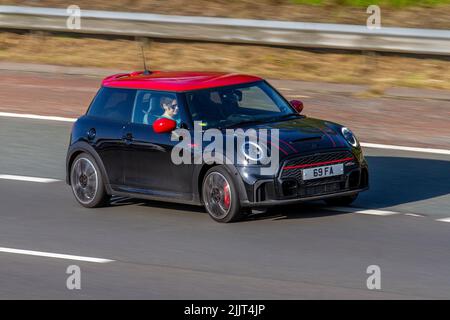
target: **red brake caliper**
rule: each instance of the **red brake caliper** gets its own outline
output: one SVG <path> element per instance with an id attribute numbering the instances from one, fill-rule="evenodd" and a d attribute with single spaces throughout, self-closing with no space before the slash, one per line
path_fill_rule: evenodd
<path id="1" fill-rule="evenodd" d="M 228 208 L 230 205 L 230 194 L 229 185 L 226 183 L 225 182 L 224 189 L 224 205 Z"/>

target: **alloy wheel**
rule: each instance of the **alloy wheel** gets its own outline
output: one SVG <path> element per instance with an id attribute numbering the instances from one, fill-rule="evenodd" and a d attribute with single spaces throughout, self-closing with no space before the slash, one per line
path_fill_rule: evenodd
<path id="1" fill-rule="evenodd" d="M 72 167 L 71 176 L 71 183 L 73 191 L 78 201 L 84 204 L 89 204 L 95 198 L 98 188 L 98 176 L 97 171 L 93 163 L 89 159 L 85 158 L 78 158 Z"/>
<path id="2" fill-rule="evenodd" d="M 220 219 L 224 218 L 229 213 L 231 206 L 231 196 L 230 185 L 226 178 L 221 174 L 217 172 L 211 172 L 206 178 L 204 184 L 204 188 L 203 192 L 205 205 L 209 213 L 213 215 L 215 218 Z"/>

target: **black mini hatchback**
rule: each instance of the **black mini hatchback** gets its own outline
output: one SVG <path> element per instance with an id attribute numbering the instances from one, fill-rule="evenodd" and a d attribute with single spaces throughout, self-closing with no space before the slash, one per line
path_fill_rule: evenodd
<path id="1" fill-rule="evenodd" d="M 264 209 L 274 205 L 291 204 L 305 201 L 322 199 L 332 205 L 347 205 L 354 201 L 359 193 L 367 189 L 369 184 L 368 167 L 358 140 L 349 129 L 338 124 L 301 115 L 303 104 L 299 101 L 288 101 L 262 78 L 246 75 L 206 72 L 138 72 L 109 76 L 103 80 L 102 85 L 85 114 L 78 119 L 73 126 L 67 157 L 67 182 L 71 187 L 76 200 L 83 206 L 91 208 L 108 205 L 112 196 L 119 196 L 202 205 L 213 219 L 219 222 L 237 221 L 252 209 Z"/>

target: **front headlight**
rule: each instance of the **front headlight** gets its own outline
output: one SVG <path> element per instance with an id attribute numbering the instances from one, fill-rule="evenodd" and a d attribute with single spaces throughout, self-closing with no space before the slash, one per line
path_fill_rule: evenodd
<path id="1" fill-rule="evenodd" d="M 346 127 L 342 127 L 341 130 L 343 136 L 347 141 L 349 144 L 356 148 L 357 147 L 359 146 L 359 143 L 356 137 L 351 130 Z"/>
<path id="2" fill-rule="evenodd" d="M 254 142 L 245 142 L 241 147 L 241 151 L 244 156 L 246 160 L 250 160 L 255 162 L 263 160 L 265 156 L 264 150 L 263 150 L 261 146 Z"/>

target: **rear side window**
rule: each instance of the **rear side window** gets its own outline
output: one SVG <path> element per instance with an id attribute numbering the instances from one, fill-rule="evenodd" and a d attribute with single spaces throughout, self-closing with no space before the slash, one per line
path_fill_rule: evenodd
<path id="1" fill-rule="evenodd" d="M 100 118 L 117 121 L 124 122 L 130 121 L 136 93 L 136 90 L 132 89 L 123 89 L 102 87 L 89 108 L 88 115 Z"/>

